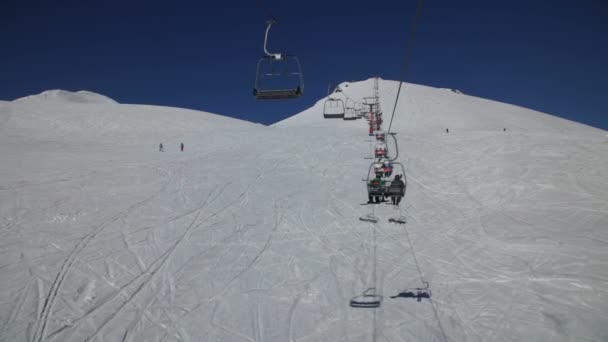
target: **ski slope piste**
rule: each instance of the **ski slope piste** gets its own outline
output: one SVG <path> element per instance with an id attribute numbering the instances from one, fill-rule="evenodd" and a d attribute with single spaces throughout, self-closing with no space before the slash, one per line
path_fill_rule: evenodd
<path id="1" fill-rule="evenodd" d="M 606 341 L 608 337 L 608 145 L 605 131 L 527 109 L 469 96 L 456 91 L 404 83 L 391 131 L 397 133 L 400 158 L 407 174 L 407 192 L 399 207 L 383 204 L 360 206 L 367 201 L 365 179 L 372 153 L 366 120 L 323 119 L 323 98 L 311 108 L 269 127 L 198 111 L 154 106 L 121 104 L 92 92 L 51 91 L 0 104 L 0 341 L 409 341 Z M 373 79 L 339 84 L 342 91 L 331 96 L 357 102 L 372 95 Z M 379 96 L 386 126 L 395 98 L 398 82 L 379 80 Z M 366 301 L 369 288 L 383 302 L 376 308 L 353 308 L 348 304 L 354 297 Z M 375 224 L 358 220 L 372 208 L 379 221 Z M 399 210 L 406 217 L 406 225 L 387 222 Z"/>

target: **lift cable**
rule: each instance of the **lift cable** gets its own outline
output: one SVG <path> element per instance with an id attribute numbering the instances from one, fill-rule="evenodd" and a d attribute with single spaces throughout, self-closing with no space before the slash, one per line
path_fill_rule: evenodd
<path id="1" fill-rule="evenodd" d="M 269 7 L 265 4 L 263 0 L 258 0 L 256 1 L 258 5 L 261 9 L 263 10 L 270 19 L 271 20 L 275 22 L 279 22 L 278 21 L 272 14 Z"/>
<path id="2" fill-rule="evenodd" d="M 418 2 L 414 20 L 412 24 L 412 29 L 408 38 L 404 63 L 401 75 L 399 79 L 399 85 L 397 94 L 395 100 L 388 129 L 386 135 L 390 134 L 390 132 L 394 118 L 403 82 L 408 68 L 418 24 L 422 10 L 424 0 L 419 0 Z M 413 244 L 408 231 L 406 225 L 402 225 L 408 241 L 417 270 L 419 276 L 422 283 L 429 284 L 423 279 L 423 274 L 415 253 Z M 438 313 L 433 301 L 431 300 L 431 305 L 441 333 L 444 341 L 449 341 L 439 318 Z"/>
<path id="3" fill-rule="evenodd" d="M 398 102 L 402 86 L 407 70 L 409 63 L 410 58 L 414 43 L 418 23 L 422 10 L 424 0 L 419 0 L 417 7 L 416 12 L 410 33 L 408 39 L 404 63 L 401 75 L 399 79 L 400 80 L 397 94 L 392 112 L 388 130 L 387 129 L 387 134 L 390 133 Z"/>

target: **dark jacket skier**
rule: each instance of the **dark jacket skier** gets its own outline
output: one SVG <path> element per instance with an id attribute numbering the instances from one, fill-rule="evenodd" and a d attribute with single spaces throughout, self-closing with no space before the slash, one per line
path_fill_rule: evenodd
<path id="1" fill-rule="evenodd" d="M 392 204 L 395 205 L 399 205 L 401 199 L 404 195 L 405 191 L 405 183 L 401 180 L 401 176 L 400 175 L 396 175 L 394 179 L 391 183 L 389 189 L 389 191 L 391 195 Z"/>

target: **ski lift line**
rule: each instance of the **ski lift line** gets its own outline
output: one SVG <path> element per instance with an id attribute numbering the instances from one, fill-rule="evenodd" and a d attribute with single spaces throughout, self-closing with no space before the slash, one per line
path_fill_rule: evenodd
<path id="1" fill-rule="evenodd" d="M 420 17 L 424 0 L 419 0 L 417 6 L 416 12 L 412 26 L 412 29 L 409 34 L 404 63 L 400 79 L 398 90 L 392 112 L 387 133 L 390 133 L 398 102 L 403 82 L 407 71 L 415 37 L 417 29 L 417 25 Z"/>
<path id="2" fill-rule="evenodd" d="M 263 0 L 257 0 L 257 2 L 261 9 L 270 17 L 272 21 L 277 22 L 279 21 L 272 15 L 272 14 L 269 8 L 269 7 L 264 4 Z"/>

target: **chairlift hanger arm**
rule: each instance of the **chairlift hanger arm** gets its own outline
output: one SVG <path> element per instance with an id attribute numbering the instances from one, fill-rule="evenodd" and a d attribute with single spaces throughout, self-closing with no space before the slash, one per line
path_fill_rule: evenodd
<path id="1" fill-rule="evenodd" d="M 265 33 L 264 46 L 264 51 L 266 56 L 279 60 L 283 59 L 283 55 L 279 53 L 272 53 L 268 51 L 267 47 L 269 31 L 270 31 L 272 24 L 276 23 L 276 21 L 274 20 L 270 20 L 266 22 L 268 25 Z"/>
<path id="2" fill-rule="evenodd" d="M 398 159 L 399 155 L 398 143 L 396 137 L 395 138 L 395 133 L 389 133 L 388 135 L 392 137 L 395 145 L 395 150 L 396 154 L 395 155 L 390 161 L 396 161 L 394 160 Z"/>

